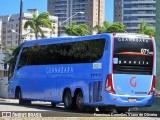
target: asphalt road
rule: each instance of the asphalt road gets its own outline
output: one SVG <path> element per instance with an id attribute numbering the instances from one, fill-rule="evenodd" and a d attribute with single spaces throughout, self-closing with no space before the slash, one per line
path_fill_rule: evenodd
<path id="1" fill-rule="evenodd" d="M 0 120 L 4 120 L 4 118 L 8 118 L 17 120 L 17 118 L 20 119 L 26 119 L 29 117 L 36 118 L 39 120 L 40 117 L 46 118 L 44 119 L 50 119 L 46 117 L 57 119 L 61 118 L 61 120 L 64 119 L 70 120 L 71 119 L 79 120 L 80 119 L 84 120 L 84 119 L 88 120 L 92 119 L 99 120 L 105 119 L 112 120 L 133 120 L 140 120 L 144 119 L 149 120 L 156 120 L 160 119 L 160 118 L 156 117 L 140 117 L 136 116 L 132 117 L 124 117 L 125 115 L 126 114 L 122 114 L 117 117 L 112 117 L 108 116 L 111 114 L 95 113 L 79 113 L 75 111 L 73 111 L 65 110 L 63 104 L 58 104 L 57 107 L 53 108 L 51 106 L 50 102 L 32 102 L 32 104 L 28 105 L 19 105 L 18 100 L 6 99 L 0 99 Z M 97 117 L 94 116 L 96 115 Z"/>
<path id="2" fill-rule="evenodd" d="M 14 112 L 14 114 L 16 110 L 17 113 L 22 113 L 23 110 L 23 113 L 41 113 L 41 116 L 44 117 L 75 117 L 77 116 L 79 117 L 92 116 L 93 118 L 94 114 L 95 113 L 79 113 L 75 111 L 71 111 L 64 109 L 64 108 L 63 104 L 58 104 L 55 108 L 51 107 L 51 103 L 49 102 L 34 102 L 33 100 L 32 104 L 26 105 L 19 105 L 18 100 L 2 99 L 0 101 L 0 111 L 3 112 Z"/>

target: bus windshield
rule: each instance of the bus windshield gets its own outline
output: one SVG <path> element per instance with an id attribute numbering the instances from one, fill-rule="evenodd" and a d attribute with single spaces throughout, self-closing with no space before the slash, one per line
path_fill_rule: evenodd
<path id="1" fill-rule="evenodd" d="M 113 72 L 119 74 L 139 74 L 150 75 L 152 74 L 153 60 L 153 46 L 152 39 L 140 38 L 131 38 L 119 37 L 115 37 L 114 40 L 114 51 L 113 62 L 114 60 L 113 68 Z"/>

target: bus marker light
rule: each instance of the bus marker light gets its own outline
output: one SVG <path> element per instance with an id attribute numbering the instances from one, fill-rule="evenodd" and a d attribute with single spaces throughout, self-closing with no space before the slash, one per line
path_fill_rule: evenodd
<path id="1" fill-rule="evenodd" d="M 112 76 L 112 74 L 108 74 L 106 79 L 106 83 L 105 90 L 109 92 L 109 93 L 116 94 L 116 93 L 113 87 Z"/>
<path id="2" fill-rule="evenodd" d="M 152 39 L 154 37 L 150 36 L 148 37 Z"/>
<path id="3" fill-rule="evenodd" d="M 33 47 L 34 46 L 39 46 L 39 44 L 38 43 L 34 43 Z"/>
<path id="4" fill-rule="evenodd" d="M 153 76 L 151 88 L 148 94 L 148 95 L 152 95 L 155 91 L 156 78 L 156 76 L 154 74 Z"/>
<path id="5" fill-rule="evenodd" d="M 113 33 L 113 36 L 116 36 L 116 33 Z"/>

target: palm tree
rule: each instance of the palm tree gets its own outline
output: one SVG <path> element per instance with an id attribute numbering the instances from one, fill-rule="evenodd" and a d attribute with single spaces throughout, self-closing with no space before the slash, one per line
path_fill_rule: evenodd
<path id="1" fill-rule="evenodd" d="M 117 22 L 116 22 L 112 24 L 110 24 L 106 21 L 104 21 L 103 26 L 97 25 L 93 28 L 93 31 L 97 31 L 98 34 L 103 33 L 111 33 L 116 32 L 121 33 L 119 32 L 123 33 L 126 32 L 126 27 L 123 23 Z"/>
<path id="2" fill-rule="evenodd" d="M 155 37 L 156 33 L 155 29 L 153 28 L 147 28 L 144 32 L 144 34 L 149 35 Z"/>
<path id="3" fill-rule="evenodd" d="M 143 22 L 142 23 L 138 25 L 139 29 L 138 33 L 143 34 L 145 34 L 145 30 L 149 27 L 149 23 Z"/>
<path id="4" fill-rule="evenodd" d="M 33 20 L 29 20 L 25 22 L 24 29 L 28 28 L 30 26 L 34 31 L 36 39 L 38 38 L 38 33 L 40 33 L 42 37 L 43 38 L 47 37 L 45 36 L 43 31 L 42 30 L 40 26 L 42 25 L 52 30 L 53 34 L 54 32 L 54 28 L 53 30 L 52 24 L 49 18 L 49 13 L 48 12 L 44 12 L 38 15 L 40 16 L 35 15 L 37 14 L 33 14 Z"/>
<path id="5" fill-rule="evenodd" d="M 97 34 L 106 33 L 108 32 L 108 29 L 110 25 L 107 21 L 104 21 L 103 24 L 103 26 L 97 25 L 94 27 L 93 26 L 93 31 L 97 31 Z"/>
<path id="6" fill-rule="evenodd" d="M 122 23 L 118 22 L 114 22 L 116 23 L 111 24 L 108 29 L 107 32 L 111 33 L 115 32 L 120 33 L 125 33 L 126 31 L 126 26 Z"/>
<path id="7" fill-rule="evenodd" d="M 76 25 L 76 23 L 74 20 L 71 25 L 72 26 L 64 26 L 63 29 L 64 30 L 66 34 L 73 36 L 85 36 L 90 34 L 88 29 L 88 25 L 84 24 Z"/>
<path id="8" fill-rule="evenodd" d="M 137 26 L 139 26 L 139 30 L 138 33 L 143 34 L 150 35 L 155 37 L 156 32 L 154 28 L 150 28 L 149 25 L 149 23 L 143 22 L 142 23 Z"/>

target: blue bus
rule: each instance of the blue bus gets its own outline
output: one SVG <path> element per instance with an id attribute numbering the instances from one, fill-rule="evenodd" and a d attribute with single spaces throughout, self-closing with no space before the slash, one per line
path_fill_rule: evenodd
<path id="1" fill-rule="evenodd" d="M 144 35 L 124 33 L 119 33 L 109 34 L 100 34 L 87 36 L 71 37 L 60 37 L 29 41 L 25 42 L 16 48 L 10 61 L 9 74 L 9 79 L 8 94 L 9 98 L 14 98 L 19 99 L 19 104 L 31 103 L 31 101 L 45 101 L 50 102 L 53 107 L 58 103 L 64 103 L 65 109 L 76 109 L 79 111 L 85 111 L 86 109 L 93 110 L 96 108 L 103 112 L 115 109 L 119 112 L 126 112 L 132 107 L 140 107 L 151 106 L 154 101 L 154 96 L 156 77 L 156 46 L 153 37 Z"/>

